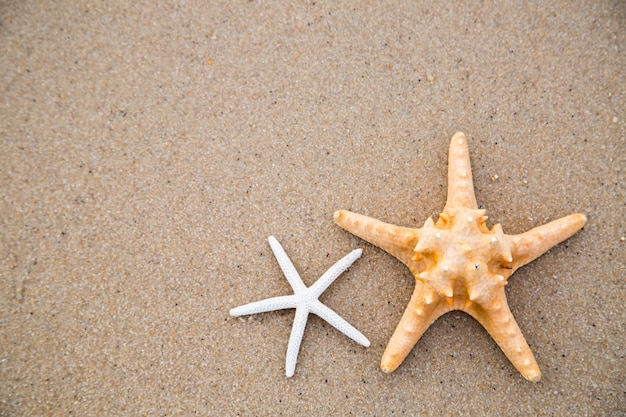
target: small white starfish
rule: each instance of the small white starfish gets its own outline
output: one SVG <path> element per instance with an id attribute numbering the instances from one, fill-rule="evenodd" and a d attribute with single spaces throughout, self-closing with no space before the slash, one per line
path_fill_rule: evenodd
<path id="1" fill-rule="evenodd" d="M 268 240 L 272 250 L 286 278 L 294 291 L 294 295 L 275 297 L 243 305 L 230 310 L 230 316 L 240 316 L 284 309 L 295 308 L 296 312 L 291 334 L 289 339 L 286 358 L 286 376 L 291 377 L 294 373 L 298 354 L 309 313 L 313 313 L 326 321 L 338 330 L 361 345 L 369 348 L 370 342 L 366 337 L 336 313 L 318 300 L 319 296 L 333 283 L 335 279 L 355 262 L 362 255 L 362 249 L 356 249 L 338 261 L 319 278 L 312 286 L 307 288 L 281 245 L 274 237 L 270 236 Z"/>

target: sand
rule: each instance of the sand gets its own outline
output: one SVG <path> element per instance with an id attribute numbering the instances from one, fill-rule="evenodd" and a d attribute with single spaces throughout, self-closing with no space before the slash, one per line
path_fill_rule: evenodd
<path id="1" fill-rule="evenodd" d="M 625 262 L 626 68 L 626 6 L 622 1 L 488 2 L 287 3 L 275 1 L 158 3 L 4 1 L 0 13 L 0 416 L 150 416 L 407 415 L 614 416 L 626 414 Z M 411 295 L 415 280 L 401 262 L 334 225 L 333 211 L 344 208 L 396 224 L 417 228 L 445 204 L 448 142 L 456 130 L 467 134 L 478 203 L 508 233 L 518 233 L 573 212 L 586 212 L 590 222 L 578 234 L 514 274 L 507 287 L 508 302 L 544 374 L 537 385 L 524 380 L 477 321 L 459 311 L 445 315 L 429 329 L 397 371 L 387 376 L 379 370 L 380 357 Z M 268 235 L 277 236 L 308 286 L 351 249 L 364 248 L 363 256 L 325 292 L 320 299 L 371 339 L 371 347 L 363 348 L 316 317 L 309 318 L 294 378 L 284 377 L 285 354 L 294 313 L 292 309 L 238 319 L 228 316 L 230 307 L 291 292 L 267 243 Z"/>

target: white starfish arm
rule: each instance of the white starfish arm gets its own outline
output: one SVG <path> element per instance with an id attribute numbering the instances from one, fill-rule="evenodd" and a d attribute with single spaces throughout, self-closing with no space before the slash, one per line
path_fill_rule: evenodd
<path id="1" fill-rule="evenodd" d="M 284 309 L 296 308 L 298 299 L 295 295 L 291 295 L 287 296 L 283 296 L 275 297 L 247 304 L 233 308 L 229 312 L 231 316 L 240 316 Z"/>
<path id="2" fill-rule="evenodd" d="M 306 325 L 309 313 L 307 306 L 297 306 L 296 312 L 290 337 L 289 339 L 286 357 L 286 376 L 291 378 L 294 374 L 298 355 L 302 339 Z"/>
<path id="3" fill-rule="evenodd" d="M 311 295 L 317 299 L 334 281 L 337 278 L 346 270 L 361 256 L 363 251 L 359 248 L 354 250 L 350 253 L 339 260 L 320 277 L 308 290 Z"/>
<path id="4" fill-rule="evenodd" d="M 316 299 L 315 302 L 310 305 L 310 311 L 326 321 L 327 322 L 342 333 L 363 346 L 367 347 L 371 346 L 369 340 L 353 326 L 331 309 Z"/>
<path id="5" fill-rule="evenodd" d="M 299 294 L 306 290 L 306 287 L 303 282 L 296 269 L 281 245 L 273 236 L 269 236 L 268 239 L 270 246 L 286 278 L 294 291 L 294 293 Z"/>

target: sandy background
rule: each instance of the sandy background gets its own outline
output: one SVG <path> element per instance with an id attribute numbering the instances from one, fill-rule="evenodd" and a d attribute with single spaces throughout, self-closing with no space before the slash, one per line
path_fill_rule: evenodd
<path id="1" fill-rule="evenodd" d="M 276 1 L 155 3 L 145 6 L 123 1 L 2 1 L 0 13 L 0 416 L 330 415 L 623 415 L 626 411 L 625 266 L 626 68 L 626 5 L 623 1 L 489 2 L 286 3 Z M 416 227 L 442 210 L 446 198 L 447 147 L 453 132 L 461 130 L 468 136 L 478 203 L 507 233 L 518 233 L 573 212 L 586 212 L 590 222 L 580 233 L 516 273 L 507 288 L 509 304 L 544 373 L 538 385 L 524 380 L 477 322 L 463 313 L 452 312 L 434 323 L 396 373 L 385 375 L 379 369 L 380 357 L 411 295 L 414 279 L 399 261 L 335 226 L 331 214 L 342 207 L 400 225 Z M 291 292 L 265 240 L 270 234 L 278 237 L 308 286 L 347 252 L 362 246 L 365 254 L 325 292 L 321 299 L 366 335 L 373 345 L 365 350 L 313 315 L 308 322 L 294 378 L 284 378 L 284 360 L 294 310 L 262 314 L 243 320 L 227 315 L 230 307 Z"/>

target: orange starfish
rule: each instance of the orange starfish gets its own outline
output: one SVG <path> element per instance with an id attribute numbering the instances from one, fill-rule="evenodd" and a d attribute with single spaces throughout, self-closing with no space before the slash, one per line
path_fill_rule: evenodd
<path id="1" fill-rule="evenodd" d="M 341 210 L 334 214 L 335 221 L 346 230 L 388 252 L 406 265 L 415 277 L 416 284 L 411 300 L 382 357 L 381 368 L 386 374 L 394 371 L 402 362 L 425 331 L 438 317 L 452 310 L 461 310 L 471 315 L 486 329 L 512 363 L 526 379 L 535 382 L 542 376 L 537 363 L 508 306 L 504 289 L 508 278 L 520 267 L 532 261 L 582 228 L 588 219 L 582 214 L 573 214 L 517 235 L 505 235 L 499 223 L 489 230 L 486 225 L 485 209 L 478 209 L 474 192 L 467 141 L 464 134 L 459 132 L 453 136 L 449 151 L 448 192 L 446 205 L 436 224 L 430 217 L 423 227 L 415 229 L 396 226 L 358 214 Z"/>

